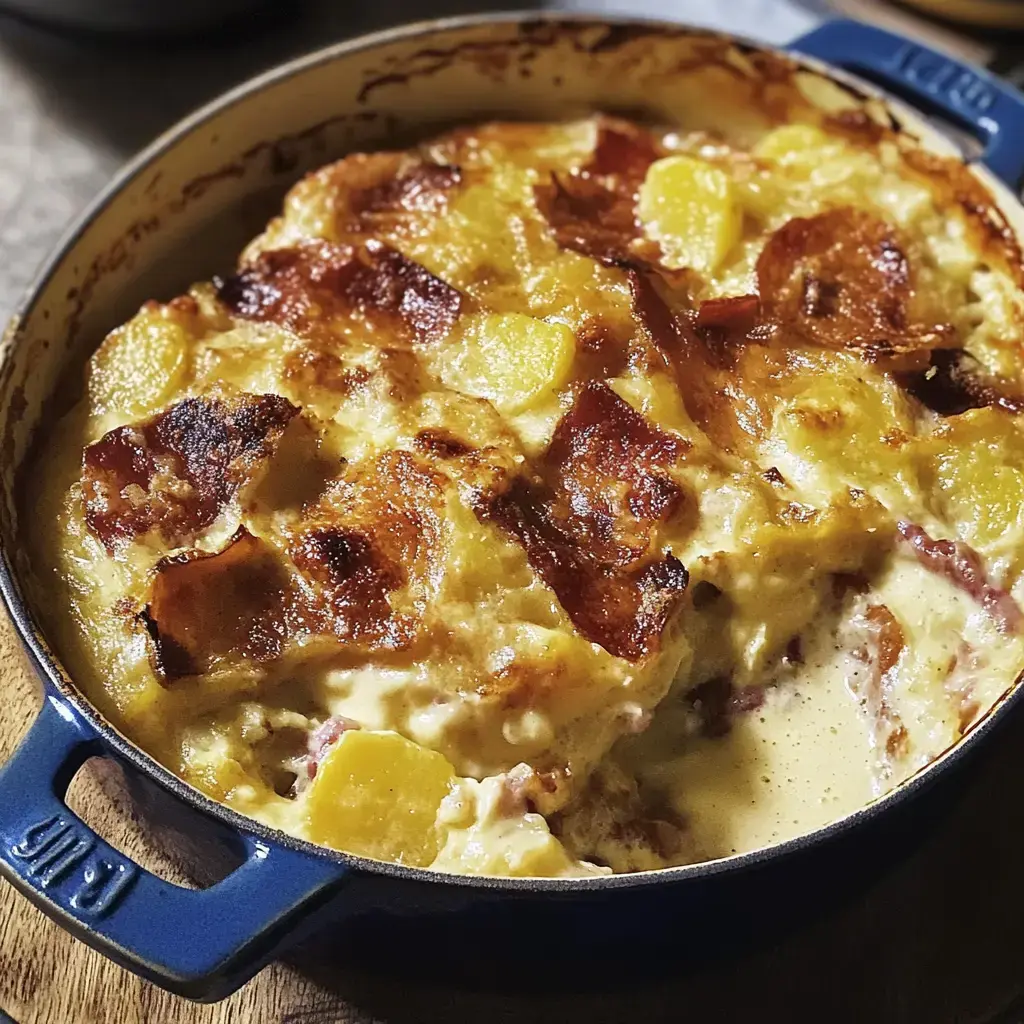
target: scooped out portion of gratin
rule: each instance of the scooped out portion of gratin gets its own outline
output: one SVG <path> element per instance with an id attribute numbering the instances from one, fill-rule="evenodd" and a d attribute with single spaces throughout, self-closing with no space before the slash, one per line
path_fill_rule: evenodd
<path id="1" fill-rule="evenodd" d="M 821 116 L 818 124 L 783 124 L 744 144 L 707 134 L 660 131 L 601 115 L 568 124 L 495 123 L 460 129 L 404 152 L 355 153 L 301 180 L 231 274 L 143 310 L 104 340 L 87 365 L 83 395 L 41 449 L 32 514 L 41 595 L 74 678 L 121 730 L 185 780 L 238 811 L 304 839 L 368 857 L 467 874 L 552 876 L 654 869 L 749 851 L 811 830 L 871 802 L 955 744 L 1013 684 L 1023 665 L 1024 477 L 1021 255 L 984 189 L 960 164 L 924 154 L 868 119 Z"/>

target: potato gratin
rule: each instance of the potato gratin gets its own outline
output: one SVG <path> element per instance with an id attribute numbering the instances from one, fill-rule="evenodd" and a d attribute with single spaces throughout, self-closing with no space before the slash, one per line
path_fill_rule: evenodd
<path id="1" fill-rule="evenodd" d="M 782 125 L 742 144 L 700 133 L 662 132 L 601 116 L 570 124 L 490 124 L 458 130 L 408 151 L 350 155 L 297 183 L 276 220 L 244 251 L 237 271 L 164 304 L 153 302 L 105 339 L 87 366 L 84 396 L 46 442 L 31 513 L 41 584 L 65 660 L 88 695 L 132 739 L 201 791 L 256 819 L 313 842 L 376 858 L 457 873 L 548 876 L 645 870 L 730 855 L 804 833 L 870 802 L 952 746 L 1014 682 L 1024 661 L 1019 600 L 1024 559 L 1020 253 L 982 186 L 954 161 L 926 155 L 866 117 L 822 115 L 817 123 Z"/>

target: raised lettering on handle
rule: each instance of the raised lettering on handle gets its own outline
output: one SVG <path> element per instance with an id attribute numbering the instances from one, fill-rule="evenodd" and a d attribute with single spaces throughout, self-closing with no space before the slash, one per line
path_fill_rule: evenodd
<path id="1" fill-rule="evenodd" d="M 24 864 L 23 876 L 33 880 L 53 900 L 75 916 L 97 919 L 109 914 L 126 894 L 137 876 L 137 867 L 98 842 L 77 820 L 70 816 L 54 815 L 28 827 L 10 850 L 13 857 Z"/>
<path id="2" fill-rule="evenodd" d="M 978 76 L 965 67 L 932 52 L 912 44 L 908 44 L 896 53 L 892 68 L 903 78 L 938 98 L 944 98 L 957 108 L 976 117 L 981 117 L 994 106 L 997 96 L 995 90 Z"/>

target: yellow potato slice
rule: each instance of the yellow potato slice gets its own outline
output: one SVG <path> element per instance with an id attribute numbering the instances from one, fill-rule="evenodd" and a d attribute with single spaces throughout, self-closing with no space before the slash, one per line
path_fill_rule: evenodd
<path id="1" fill-rule="evenodd" d="M 752 150 L 754 156 L 787 167 L 810 167 L 821 160 L 823 153 L 833 154 L 842 148 L 842 144 L 814 125 L 790 124 L 775 129 L 761 138 Z"/>
<path id="2" fill-rule="evenodd" d="M 654 162 L 649 169 L 639 193 L 637 212 L 647 235 L 660 243 L 665 264 L 676 269 L 686 267 L 705 273 L 713 272 L 740 238 L 742 215 L 734 193 L 734 185 L 726 172 L 701 160 L 686 155 L 674 155 Z"/>
<path id="3" fill-rule="evenodd" d="M 144 310 L 125 325 L 109 334 L 90 361 L 87 386 L 93 411 L 103 414 L 112 413 L 130 419 L 156 411 L 164 397 L 175 389 L 184 371 L 188 344 L 188 334 L 181 325 L 158 311 Z"/>
<path id="4" fill-rule="evenodd" d="M 443 755 L 422 747 L 392 732 L 351 731 L 344 734 L 320 765 L 306 801 L 308 837 L 314 842 L 372 858 L 415 866 L 429 866 L 437 854 L 442 841 L 436 822 L 439 806 L 455 777 L 453 768 Z"/>
<path id="5" fill-rule="evenodd" d="M 454 347 L 444 375 L 447 384 L 461 391 L 490 400 L 503 415 L 515 414 L 549 397 L 567 380 L 575 354 L 576 344 L 574 332 L 564 324 L 547 322 L 521 313 L 486 314 L 468 319 L 460 342 Z"/>

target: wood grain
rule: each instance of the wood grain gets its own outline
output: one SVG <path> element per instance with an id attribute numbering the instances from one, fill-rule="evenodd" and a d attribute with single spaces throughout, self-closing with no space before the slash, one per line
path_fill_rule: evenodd
<path id="1" fill-rule="evenodd" d="M 71 938 L 0 881 L 0 1006 L 22 1024 L 367 1024 L 371 1022 L 568 1022 L 787 1021 L 955 1024 L 1016 1024 L 1024 1018 L 1024 948 L 1024 876 L 1020 856 L 1024 811 L 1019 789 L 1024 772 L 1024 715 L 996 735 L 992 750 L 975 766 L 965 795 L 914 855 L 841 912 L 809 925 L 776 946 L 691 976 L 639 982 L 626 976 L 568 978 L 565 990 L 531 993 L 529 965 L 537 950 L 495 949 L 510 965 L 507 991 L 458 989 L 441 977 L 425 980 L 404 963 L 319 970 L 315 981 L 293 968 L 274 964 L 229 1000 L 213 1006 L 192 1005 L 130 975 Z M 5 616 L 0 623 L 0 758 L 7 758 L 38 705 L 37 687 Z M 76 779 L 75 807 L 117 845 L 155 867 L 160 855 L 100 772 Z M 459 955 L 457 934 L 437 937 Z M 609 942 L 637 942 L 643 937 L 609 934 Z M 556 956 L 557 935 L 538 940 Z"/>

